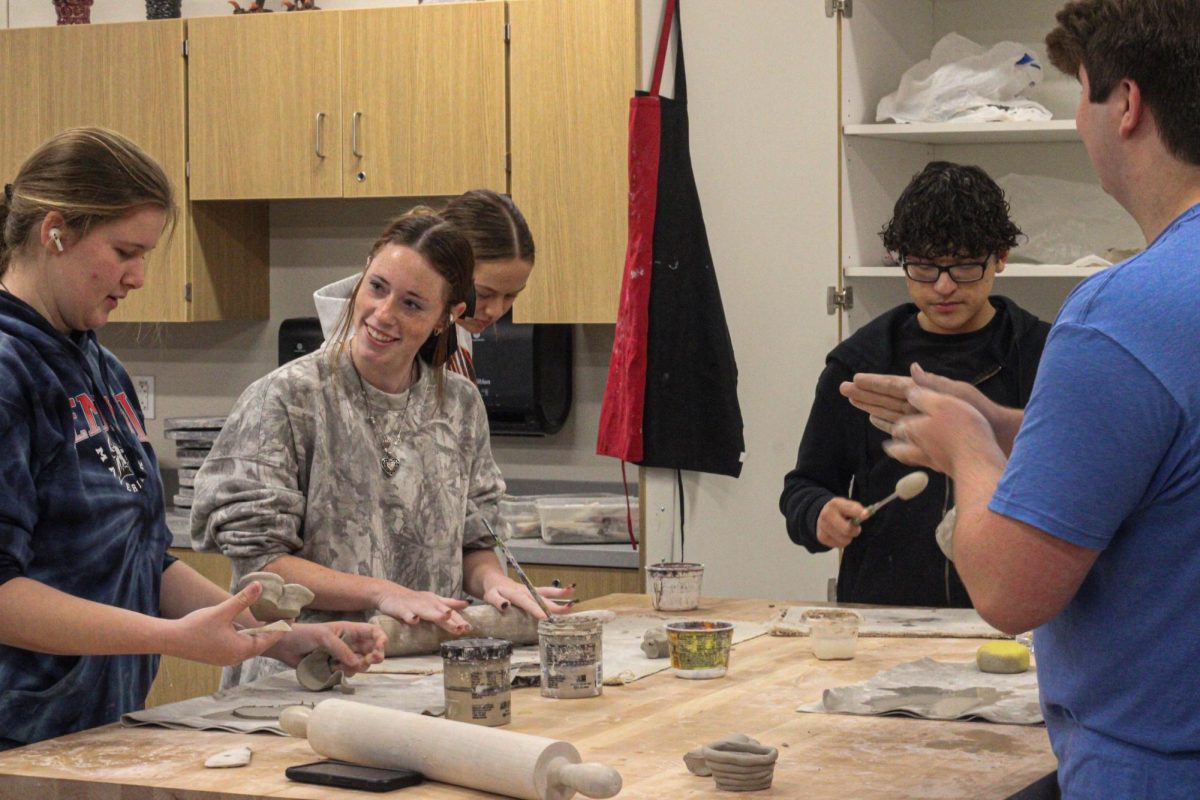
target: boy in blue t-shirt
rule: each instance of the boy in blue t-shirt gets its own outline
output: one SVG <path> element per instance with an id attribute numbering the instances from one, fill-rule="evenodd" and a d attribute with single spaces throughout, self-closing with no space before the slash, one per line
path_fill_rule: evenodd
<path id="1" fill-rule="evenodd" d="M 1075 123 L 1103 186 L 1138 222 L 1150 245 L 1137 256 L 1084 282 L 1070 295 L 1049 337 L 1026 413 L 1001 408 L 958 383 L 913 369 L 913 379 L 861 375 L 843 390 L 853 403 L 892 423 L 888 452 L 906 463 L 927 465 L 953 476 L 958 517 L 952 546 L 956 566 L 980 614 L 1011 634 L 1035 628 L 1043 710 L 1066 798 L 1200 798 L 1200 714 L 1196 699 L 1200 642 L 1193 616 L 1200 603 L 1200 374 L 1194 354 L 1200 330 L 1200 135 L 1200 4 L 1193 0 L 1075 0 L 1058 13 L 1058 26 L 1046 39 L 1052 64 L 1080 79 L 1083 91 Z"/>

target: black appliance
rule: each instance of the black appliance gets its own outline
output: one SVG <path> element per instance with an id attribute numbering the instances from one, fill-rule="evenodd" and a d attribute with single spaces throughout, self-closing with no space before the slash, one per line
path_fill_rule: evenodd
<path id="1" fill-rule="evenodd" d="M 572 401 L 572 329 L 570 325 L 514 324 L 510 313 L 482 333 L 472 336 L 473 362 L 478 387 L 487 411 L 491 433 L 498 435 L 541 436 L 557 433 L 566 422 Z M 320 349 L 325 339 L 317 316 L 284 319 L 279 330 L 279 365 Z M 460 337 L 468 334 L 460 327 L 457 332 Z"/>
<path id="2" fill-rule="evenodd" d="M 486 405 L 491 433 L 499 435 L 542 436 L 557 433 L 566 422 L 572 401 L 572 328 L 568 325 L 534 324 L 514 324 L 510 313 L 482 332 L 473 336 L 473 361 L 478 387 Z"/>
<path id="3" fill-rule="evenodd" d="M 324 341 L 324 337 L 318 317 L 302 317 L 282 320 L 278 336 L 279 366 L 315 351 L 320 348 Z"/>

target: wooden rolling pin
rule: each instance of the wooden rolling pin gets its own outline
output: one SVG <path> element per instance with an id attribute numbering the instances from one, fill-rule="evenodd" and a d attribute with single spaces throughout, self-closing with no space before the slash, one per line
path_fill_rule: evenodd
<path id="1" fill-rule="evenodd" d="M 352 763 L 390 769 L 413 769 L 433 780 L 527 800 L 568 800 L 577 792 L 591 798 L 610 798 L 621 790 L 622 778 L 614 768 L 598 763 L 582 763 L 577 749 L 567 742 L 331 698 L 311 708 L 300 706 L 286 708 L 280 716 L 280 726 L 290 735 L 307 738 L 312 749 L 322 756 Z"/>
<path id="2" fill-rule="evenodd" d="M 505 639 L 517 646 L 538 644 L 538 621 L 524 611 L 514 606 L 503 612 L 489 605 L 483 604 L 469 607 L 458 613 L 472 626 L 463 636 Z M 459 637 L 429 622 L 408 624 L 386 615 L 377 615 L 370 618 L 370 622 L 382 628 L 389 638 L 384 652 L 387 657 L 396 657 L 437 653 L 441 643 Z M 604 622 L 609 622 L 616 616 L 612 611 L 594 610 L 576 613 L 599 618 Z"/>

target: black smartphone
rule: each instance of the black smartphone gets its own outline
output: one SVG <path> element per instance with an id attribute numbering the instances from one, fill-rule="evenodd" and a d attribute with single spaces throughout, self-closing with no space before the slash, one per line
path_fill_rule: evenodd
<path id="1" fill-rule="evenodd" d="M 321 785 L 377 792 L 384 792 L 419 784 L 424 780 L 422 774 L 413 770 L 401 769 L 386 769 L 359 765 L 333 760 L 325 760 L 285 768 L 285 776 L 290 780 Z"/>

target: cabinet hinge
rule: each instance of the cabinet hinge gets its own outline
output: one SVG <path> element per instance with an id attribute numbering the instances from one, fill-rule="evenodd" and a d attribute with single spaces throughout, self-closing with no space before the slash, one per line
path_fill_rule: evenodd
<path id="1" fill-rule="evenodd" d="M 839 291 L 836 287 L 830 286 L 827 290 L 826 298 L 827 314 L 831 315 L 836 314 L 838 310 L 847 311 L 854 307 L 853 296 L 853 287 L 846 287 Z"/>
<path id="2" fill-rule="evenodd" d="M 506 22 L 504 25 L 504 42 L 510 42 L 511 38 L 511 23 Z"/>
<path id="3" fill-rule="evenodd" d="M 505 153 L 505 167 L 506 173 L 511 174 L 512 172 L 512 158 L 511 153 Z"/>
<path id="4" fill-rule="evenodd" d="M 192 302 L 192 282 L 186 282 L 184 289 L 184 296 L 185 302 Z"/>
<path id="5" fill-rule="evenodd" d="M 852 10 L 853 0 L 826 0 L 825 7 L 827 17 L 833 17 L 836 13 L 848 18 L 852 17 Z"/>
<path id="6" fill-rule="evenodd" d="M 190 179 L 190 161 L 185 161 L 185 179 Z"/>
<path id="7" fill-rule="evenodd" d="M 185 38 L 182 43 L 182 53 L 184 58 L 187 58 L 189 54 L 189 40 Z"/>

